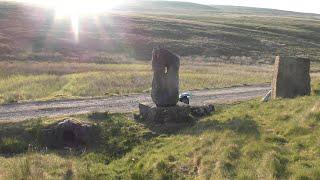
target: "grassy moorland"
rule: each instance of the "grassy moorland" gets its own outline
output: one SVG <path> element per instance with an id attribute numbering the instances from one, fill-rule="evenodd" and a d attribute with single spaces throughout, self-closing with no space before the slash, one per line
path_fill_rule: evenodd
<path id="1" fill-rule="evenodd" d="M 54 62 L 48 61 L 44 62 L 34 61 L 4 61 L 0 63 L 0 103 L 9 103 L 36 100 L 68 99 L 75 98 L 104 97 L 118 95 L 125 95 L 133 93 L 146 93 L 150 92 L 152 77 L 151 65 L 146 63 L 106 64 L 86 63 L 64 62 Z M 272 66 L 268 65 L 240 65 L 234 64 L 212 63 L 191 59 L 186 57 L 182 63 L 180 73 L 180 90 L 185 91 L 194 89 L 217 88 L 248 84 L 270 83 L 272 78 Z M 311 69 L 312 82 L 316 82 L 320 80 L 319 73 L 320 65 L 314 64 Z"/>
<path id="2" fill-rule="evenodd" d="M 206 6 L 192 3 L 153 1 L 133 4 L 122 7 L 115 11 L 91 17 L 80 17 L 79 28 L 79 41 L 75 41 L 69 18 L 56 19 L 53 10 L 13 3 L 0 2 L 0 103 L 7 103 L 28 100 L 38 100 L 115 95 L 133 93 L 148 92 L 150 88 L 151 76 L 150 66 L 140 60 L 148 60 L 153 47 L 162 45 L 182 56 L 182 59 L 189 61 L 182 66 L 181 75 L 181 90 L 198 89 L 270 82 L 272 74 L 271 67 L 264 64 L 272 64 L 275 54 L 285 55 L 308 56 L 315 63 L 319 61 L 320 22 L 319 15 L 298 13 L 265 9 L 223 6 Z M 220 63 L 260 65 L 256 66 L 225 65 Z"/>
<path id="3" fill-rule="evenodd" d="M 219 107 L 213 115 L 198 121 L 194 126 L 183 128 L 172 134 L 154 134 L 143 123 L 139 123 L 132 120 L 125 115 L 90 114 L 70 117 L 76 120 L 93 125 L 94 128 L 90 143 L 85 148 L 49 149 L 44 148 L 51 142 L 40 136 L 42 129 L 63 118 L 43 119 L 11 123 L 1 123 L 0 130 L 0 179 L 59 179 L 63 178 L 76 179 L 192 179 L 291 179 L 320 179 L 320 150 L 318 145 L 320 124 L 319 83 L 314 83 L 313 88 L 313 95 L 308 97 L 301 97 L 294 99 L 280 99 L 265 103 L 255 100 L 241 103 L 230 106 Z"/>
<path id="4" fill-rule="evenodd" d="M 64 117 L 34 119 L 22 122 L 0 122 L 0 179 L 196 179 L 320 179 L 320 149 L 319 145 L 320 129 L 320 89 L 319 60 L 320 24 L 319 15 L 298 13 L 261 9 L 217 6 L 203 6 L 190 3 L 166 2 L 153 2 L 132 7 L 96 17 L 80 19 L 79 42 L 74 42 L 69 20 L 55 20 L 53 11 L 1 2 L 0 13 L 0 104 L 28 100 L 38 100 L 117 95 L 150 91 L 151 77 L 150 64 L 135 59 L 149 59 L 153 46 L 164 45 L 186 59 L 183 63 L 180 74 L 181 90 L 197 89 L 271 82 L 272 66 L 266 64 L 272 62 L 275 54 L 307 56 L 314 62 L 312 66 L 312 96 L 289 99 L 279 99 L 266 103 L 256 100 L 217 107 L 217 111 L 211 116 L 199 120 L 193 126 L 181 128 L 174 133 L 154 133 L 142 122 L 138 122 L 131 119 L 132 114 L 118 114 L 96 113 Z M 43 137 L 44 129 L 66 118 L 92 125 L 88 143 L 76 148 L 52 148 L 51 145 L 62 143 Z"/>
<path id="5" fill-rule="evenodd" d="M 105 54 L 124 54 L 132 58 L 147 60 L 153 47 L 162 45 L 183 56 L 217 57 L 226 61 L 233 58 L 237 58 L 241 61 L 250 61 L 254 63 L 271 63 L 275 54 L 308 56 L 314 61 L 319 61 L 320 16 L 315 14 L 307 14 L 265 9 L 222 6 L 207 6 L 190 3 L 153 1 L 151 2 L 140 2 L 134 5 L 130 5 L 120 8 L 116 11 L 91 17 L 80 17 L 79 42 L 74 41 L 74 35 L 70 29 L 70 22 L 68 18 L 62 19 L 55 19 L 54 11 L 10 3 L 2 3 L 0 7 L 0 37 L 1 57 L 13 59 L 54 60 L 63 60 L 67 58 L 94 61 L 99 58 L 106 59 Z"/>
<path id="6" fill-rule="evenodd" d="M 150 92 L 152 77 L 151 65 L 145 63 L 133 64 L 108 64 L 53 62 L 22 62 L 16 61 L 14 62 L 0 62 L 0 102 L 5 103 L 16 102 L 26 100 L 37 100 L 88 97 L 99 96 L 122 95 L 132 93 Z M 238 85 L 263 83 L 270 82 L 272 73 L 270 66 L 245 66 L 228 64 L 208 63 L 204 64 L 198 63 L 186 63 L 181 66 L 180 79 L 181 90 L 185 90 L 224 87 Z"/>

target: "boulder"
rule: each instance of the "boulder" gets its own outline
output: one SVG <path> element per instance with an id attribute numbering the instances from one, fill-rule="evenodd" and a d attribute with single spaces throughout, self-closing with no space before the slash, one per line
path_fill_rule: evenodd
<path id="1" fill-rule="evenodd" d="M 277 56 L 275 61 L 274 74 L 272 85 L 272 99 L 279 97 L 284 98 L 293 98 L 299 96 L 310 95 L 311 88 L 310 85 L 310 60 L 306 58 L 288 57 L 281 57 Z"/>
<path id="2" fill-rule="evenodd" d="M 166 107 L 175 106 L 179 99 L 179 76 L 180 58 L 176 55 L 165 49 L 161 48 L 155 48 L 152 53 L 152 64 L 153 74 L 152 89 L 151 96 L 154 103 L 159 107 Z"/>

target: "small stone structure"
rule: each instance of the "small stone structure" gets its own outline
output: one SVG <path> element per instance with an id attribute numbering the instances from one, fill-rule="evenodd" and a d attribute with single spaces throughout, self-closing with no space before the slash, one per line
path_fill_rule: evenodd
<path id="1" fill-rule="evenodd" d="M 285 57 L 281 57 L 277 56 L 275 61 L 274 74 L 272 85 L 272 99 L 279 97 L 284 98 L 293 98 L 299 96 L 310 95 L 311 88 L 310 85 L 310 60 L 306 58 Z"/>
<path id="2" fill-rule="evenodd" d="M 166 107 L 175 106 L 179 99 L 179 76 L 180 58 L 176 55 L 165 49 L 161 48 L 155 48 L 152 53 L 152 68 L 154 73 L 153 75 L 152 88 L 152 92 L 151 96 L 154 103 L 159 107 Z"/>
<path id="3" fill-rule="evenodd" d="M 80 123 L 80 122 L 73 119 L 65 119 L 63 120 L 58 122 L 45 129 L 44 129 L 43 133 L 44 137 L 46 140 L 47 145 L 52 147 L 54 148 L 65 147 L 65 146 L 69 147 L 73 147 L 82 145 L 86 145 L 90 139 L 91 132 L 91 125 L 83 123 Z"/>
<path id="4" fill-rule="evenodd" d="M 179 123 L 183 123 L 187 122 L 195 117 L 202 117 L 208 115 L 210 115 L 215 109 L 213 105 L 194 106 L 190 106 L 185 104 L 179 103 L 178 105 L 170 107 L 157 107 L 150 105 L 152 104 L 144 103 L 140 103 L 139 106 L 140 114 L 143 118 L 148 120 L 152 122 L 163 124 L 168 122 Z"/>
<path id="5" fill-rule="evenodd" d="M 191 113 L 191 111 L 189 107 L 184 105 L 180 105 L 168 107 L 157 107 L 147 103 L 140 103 L 139 105 L 140 115 L 142 116 L 142 120 L 146 120 L 152 122 L 160 124 L 171 123 L 185 123 L 192 120 Z"/>
<path id="6" fill-rule="evenodd" d="M 210 114 L 216 110 L 213 105 L 194 106 L 190 106 L 179 102 L 176 106 L 166 107 L 157 107 L 151 104 L 145 103 L 140 103 L 139 106 L 140 115 L 139 120 L 145 123 L 151 129 L 156 132 L 173 132 L 180 128 L 190 125 L 193 125 L 198 118 L 206 116 Z"/>

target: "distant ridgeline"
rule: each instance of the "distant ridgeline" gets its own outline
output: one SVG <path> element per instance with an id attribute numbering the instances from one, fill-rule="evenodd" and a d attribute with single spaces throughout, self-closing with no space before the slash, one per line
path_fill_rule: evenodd
<path id="1" fill-rule="evenodd" d="M 275 54 L 308 56 L 312 61 L 320 61 L 320 15 L 314 14 L 307 14 L 276 10 L 252 8 L 225 6 L 211 6 L 182 2 L 151 1 L 125 5 L 110 13 L 101 14 L 97 17 L 80 17 L 79 22 L 79 34 L 77 40 L 71 26 L 70 18 L 56 19 L 53 10 L 34 7 L 19 4 L 0 2 L 0 60 L 14 59 L 49 60 L 97 60 L 102 62 L 110 60 L 116 61 L 120 59 L 131 58 L 139 60 L 150 60 L 152 48 L 161 45 L 183 56 L 196 57 L 214 61 L 220 59 L 232 62 L 239 62 L 246 61 L 262 63 L 271 63 Z"/>

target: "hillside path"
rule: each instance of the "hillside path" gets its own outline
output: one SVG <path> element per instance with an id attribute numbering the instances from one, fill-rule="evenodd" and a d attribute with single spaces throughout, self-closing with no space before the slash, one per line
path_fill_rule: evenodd
<path id="1" fill-rule="evenodd" d="M 134 94 L 126 96 L 117 96 L 102 98 L 79 99 L 67 100 L 60 100 L 32 102 L 28 102 L 16 104 L 0 105 L 0 121 L 21 121 L 33 118 L 46 117 L 62 116 L 66 115 L 81 114 L 93 112 L 103 112 L 107 111 L 111 113 L 125 113 L 138 110 L 138 106 L 139 102 L 152 102 L 150 94 L 143 93 L 145 94 Z M 261 84 L 259 85 L 253 85 L 214 89 L 196 90 L 190 91 L 192 95 L 191 102 L 192 105 L 219 103 L 227 103 L 247 100 L 264 96 L 270 89 L 270 84 Z"/>

